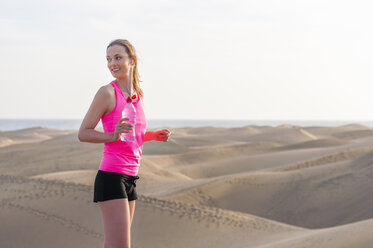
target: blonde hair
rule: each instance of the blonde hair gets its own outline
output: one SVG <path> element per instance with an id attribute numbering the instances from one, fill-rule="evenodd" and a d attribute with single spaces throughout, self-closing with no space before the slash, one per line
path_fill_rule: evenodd
<path id="1" fill-rule="evenodd" d="M 123 39 L 117 39 L 112 41 L 111 41 L 109 45 L 108 44 L 107 49 L 112 46 L 115 45 L 120 45 L 124 47 L 126 51 L 130 58 L 136 57 L 135 62 L 132 78 L 133 78 L 133 88 L 138 92 L 142 99 L 144 94 L 139 84 L 140 80 L 139 81 L 139 76 L 137 64 L 137 60 L 138 60 L 135 49 L 131 43 L 127 40 Z"/>

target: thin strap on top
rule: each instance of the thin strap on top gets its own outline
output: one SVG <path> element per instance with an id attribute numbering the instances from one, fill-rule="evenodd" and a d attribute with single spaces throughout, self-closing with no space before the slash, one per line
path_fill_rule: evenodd
<path id="1" fill-rule="evenodd" d="M 116 90 L 120 91 L 121 95 L 124 97 L 123 93 L 120 88 L 115 81 L 112 81 L 111 83 Z"/>
<path id="2" fill-rule="evenodd" d="M 111 82 L 114 87 L 117 88 L 118 92 L 119 90 L 121 94 L 126 101 L 126 99 L 122 91 L 115 80 Z M 139 93 L 136 91 L 135 90 L 137 97 L 138 100 L 135 102 L 133 102 L 134 104 L 138 102 L 140 99 Z"/>

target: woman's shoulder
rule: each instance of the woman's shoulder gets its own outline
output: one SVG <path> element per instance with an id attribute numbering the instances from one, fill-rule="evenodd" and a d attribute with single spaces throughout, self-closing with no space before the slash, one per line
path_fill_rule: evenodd
<path id="1" fill-rule="evenodd" d="M 103 96 L 104 96 L 108 97 L 113 96 L 115 95 L 115 91 L 114 86 L 110 83 L 103 85 L 99 88 L 97 93 Z"/>

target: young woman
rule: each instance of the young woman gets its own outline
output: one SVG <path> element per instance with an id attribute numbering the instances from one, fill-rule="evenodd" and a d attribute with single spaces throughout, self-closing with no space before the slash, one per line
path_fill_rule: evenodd
<path id="1" fill-rule="evenodd" d="M 104 143 L 103 156 L 94 183 L 94 196 L 93 201 L 98 203 L 102 217 L 105 237 L 104 248 L 119 248 L 130 247 L 130 230 L 133 218 L 137 195 L 135 182 L 140 178 L 137 176 L 140 163 L 143 143 L 151 140 L 167 142 L 171 132 L 166 129 L 159 130 L 152 132 L 146 130 L 147 124 L 142 101 L 143 93 L 139 86 L 139 76 L 137 66 L 137 58 L 134 47 L 126 40 L 118 39 L 111 42 L 107 47 L 107 66 L 115 80 L 101 87 L 97 92 L 90 107 L 83 120 L 78 135 L 80 142 Z M 128 100 L 132 102 L 136 110 L 136 123 L 135 127 L 125 122 L 129 118 L 122 118 L 122 110 Z M 135 131 L 135 141 L 122 141 L 120 137 L 121 133 L 128 133 L 133 127 Z M 95 128 L 101 117 L 104 132 L 95 131 Z"/>

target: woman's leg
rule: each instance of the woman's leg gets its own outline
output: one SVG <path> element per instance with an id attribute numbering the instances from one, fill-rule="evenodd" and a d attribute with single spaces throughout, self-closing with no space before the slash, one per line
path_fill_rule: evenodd
<path id="1" fill-rule="evenodd" d="M 135 208 L 135 201 L 137 200 L 132 200 L 134 201 L 129 201 L 129 205 L 130 217 L 130 226 L 132 226 L 132 224 Z"/>
<path id="2" fill-rule="evenodd" d="M 101 211 L 104 229 L 104 234 L 105 238 L 104 243 L 104 248 L 130 248 L 130 214 L 128 198 L 122 198 L 120 199 L 116 199 L 99 202 L 98 203 Z"/>

